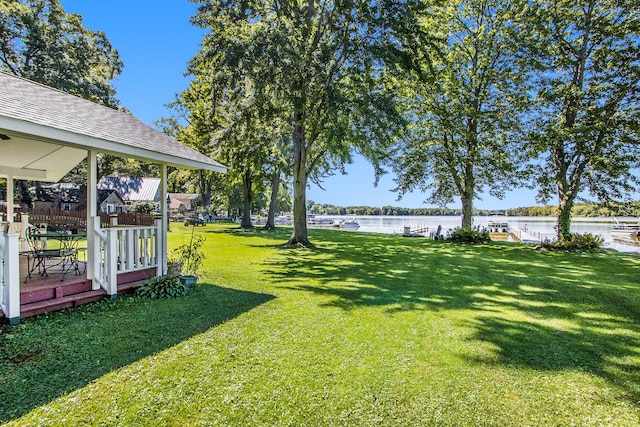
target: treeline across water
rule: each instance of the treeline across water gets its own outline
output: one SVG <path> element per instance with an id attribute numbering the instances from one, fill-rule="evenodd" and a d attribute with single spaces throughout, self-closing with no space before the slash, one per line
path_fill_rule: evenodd
<path id="1" fill-rule="evenodd" d="M 461 209 L 435 208 L 406 208 L 390 206 L 377 207 L 365 206 L 350 206 L 344 207 L 327 204 L 316 204 L 312 201 L 308 201 L 307 212 L 317 215 L 348 215 L 397 216 L 461 216 Z M 574 217 L 606 217 L 621 216 L 640 217 L 640 201 L 622 203 L 599 204 L 593 203 L 575 205 L 572 212 Z M 556 206 L 534 206 L 532 207 L 521 207 L 503 210 L 474 210 L 474 215 L 481 216 L 497 215 L 518 216 L 557 216 L 558 211 Z"/>

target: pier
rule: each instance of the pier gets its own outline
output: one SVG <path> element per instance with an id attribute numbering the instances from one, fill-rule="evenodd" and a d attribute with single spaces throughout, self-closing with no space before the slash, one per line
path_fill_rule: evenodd
<path id="1" fill-rule="evenodd" d="M 513 240 L 517 242 L 534 244 L 539 243 L 547 239 L 551 240 L 555 237 L 552 235 L 539 232 L 535 232 L 530 230 L 517 228 L 518 227 L 509 227 L 509 233 Z"/>

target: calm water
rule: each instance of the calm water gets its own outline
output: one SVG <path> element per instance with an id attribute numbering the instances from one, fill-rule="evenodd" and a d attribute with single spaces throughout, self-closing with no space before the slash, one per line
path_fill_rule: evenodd
<path id="1" fill-rule="evenodd" d="M 408 225 L 411 229 L 422 228 L 427 228 L 434 231 L 441 225 L 443 234 L 448 230 L 459 227 L 461 223 L 461 218 L 456 216 L 355 216 L 360 225 L 359 232 L 375 232 L 389 234 L 402 234 L 404 227 Z M 606 247 L 612 248 L 624 252 L 640 252 L 640 245 L 624 242 L 614 241 L 611 236 L 611 229 L 615 222 L 614 218 L 574 218 L 572 222 L 572 231 L 579 233 L 590 233 L 598 235 L 604 238 Z M 555 235 L 556 218 L 552 217 L 491 217 L 492 220 L 501 221 L 506 220 L 511 226 L 528 230 L 530 233 L 550 238 Z M 487 216 L 475 216 L 474 221 L 474 226 L 486 226 L 489 220 Z M 637 222 L 638 218 L 618 218 L 622 222 Z M 337 216 L 327 216 L 336 221 L 346 218 Z M 347 218 L 355 218 L 351 216 Z"/>

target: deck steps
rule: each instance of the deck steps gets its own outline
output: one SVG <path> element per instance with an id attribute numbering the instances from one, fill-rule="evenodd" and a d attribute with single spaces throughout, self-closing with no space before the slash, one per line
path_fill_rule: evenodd
<path id="1" fill-rule="evenodd" d="M 60 310 L 98 301 L 106 297 L 107 293 L 103 289 L 97 290 L 91 290 L 91 281 L 85 279 L 84 281 L 65 285 L 50 289 L 35 290 L 21 293 L 21 318 L 25 318 Z M 118 285 L 118 295 L 132 293 L 141 285 L 145 280 L 140 280 Z M 4 316 L 0 309 L 0 318 Z"/>
<path id="2" fill-rule="evenodd" d="M 20 317 L 23 318 L 29 317 L 45 313 L 64 309 L 74 307 L 103 299 L 106 295 L 105 291 L 101 289 L 99 290 L 91 290 L 51 299 L 42 300 L 25 304 L 21 304 L 20 313 Z"/>
<path id="3" fill-rule="evenodd" d="M 24 318 L 77 306 L 98 301 L 108 296 L 104 289 L 92 290 L 92 281 L 86 279 L 85 274 L 81 277 L 69 278 L 62 282 L 56 280 L 35 280 L 21 283 L 22 291 L 20 295 L 21 306 L 20 311 L 20 318 Z M 149 278 L 154 276 L 156 271 L 153 267 L 141 270 L 118 275 L 118 295 L 132 293 Z M 6 316 L 0 309 L 0 323 L 6 323 Z"/>
<path id="4" fill-rule="evenodd" d="M 60 283 L 59 285 L 44 287 L 40 289 L 32 289 L 21 292 L 20 297 L 21 304 L 28 304 L 46 300 L 62 298 L 63 297 L 87 292 L 92 290 L 92 284 L 90 280 L 82 279 L 82 280 L 66 283 Z"/>

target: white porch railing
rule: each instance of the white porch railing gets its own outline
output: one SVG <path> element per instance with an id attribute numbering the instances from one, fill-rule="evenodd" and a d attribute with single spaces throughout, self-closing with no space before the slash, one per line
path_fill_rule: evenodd
<path id="1" fill-rule="evenodd" d="M 0 308 L 12 324 L 17 323 L 20 317 L 20 290 L 19 267 L 19 234 L 15 233 L 6 233 L 0 230 Z"/>
<path id="2" fill-rule="evenodd" d="M 93 258 L 94 274 L 93 280 L 98 286 L 93 288 L 104 288 L 110 296 L 117 296 L 117 280 L 118 274 L 151 268 L 156 268 L 156 275 L 162 275 L 166 267 L 165 260 L 162 221 L 158 220 L 154 226 L 126 226 L 95 230 L 95 238 Z M 19 273 L 20 233 L 6 233 L 7 224 L 3 222 L 0 226 L 0 308 L 12 324 L 20 322 L 20 278 Z"/>
<path id="3" fill-rule="evenodd" d="M 159 219 L 154 226 L 127 226 L 95 229 L 94 279 L 110 296 L 117 296 L 117 274 L 152 268 L 157 268 L 157 274 L 162 274 L 163 264 L 162 249 L 163 251 L 161 222 Z"/>

